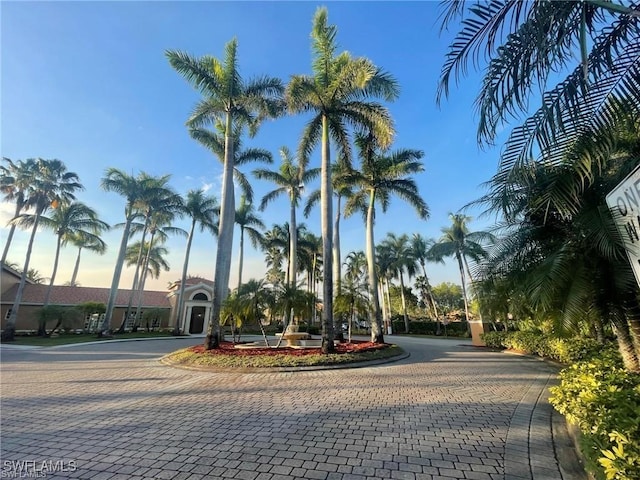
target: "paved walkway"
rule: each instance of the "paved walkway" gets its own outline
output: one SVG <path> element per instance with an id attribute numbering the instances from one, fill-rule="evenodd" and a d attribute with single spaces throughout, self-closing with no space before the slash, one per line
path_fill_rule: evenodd
<path id="1" fill-rule="evenodd" d="M 159 364 L 158 356 L 201 339 L 116 343 L 58 348 L 21 350 L 2 347 L 1 386 L 1 478 L 8 478 L 21 467 L 26 473 L 49 468 L 46 478 L 117 479 L 204 479 L 289 480 L 294 478 L 332 480 L 397 479 L 420 480 L 518 480 L 567 479 L 556 459 L 552 437 L 552 411 L 546 400 L 545 388 L 555 377 L 555 370 L 541 361 L 475 349 L 463 341 L 392 337 L 412 356 L 398 362 L 367 368 L 285 373 L 212 373 L 175 369 Z"/>

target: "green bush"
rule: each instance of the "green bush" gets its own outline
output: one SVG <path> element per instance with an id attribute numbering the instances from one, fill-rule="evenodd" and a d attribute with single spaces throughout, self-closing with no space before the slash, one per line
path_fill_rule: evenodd
<path id="1" fill-rule="evenodd" d="M 587 462 L 587 468 L 600 479 L 615 480 L 628 480 L 640 478 L 640 401 L 640 376 L 624 369 L 620 357 L 614 349 L 608 349 L 602 352 L 599 358 L 578 362 L 560 372 L 560 385 L 551 388 L 552 395 L 550 401 L 555 408 L 566 417 L 568 421 L 578 426 L 583 434 L 582 446 Z"/>
<path id="2" fill-rule="evenodd" d="M 486 346 L 492 348 L 496 349 L 505 348 L 505 341 L 509 332 L 499 331 L 495 331 L 491 332 L 487 332 L 481 335 L 482 340 L 485 342 Z"/>

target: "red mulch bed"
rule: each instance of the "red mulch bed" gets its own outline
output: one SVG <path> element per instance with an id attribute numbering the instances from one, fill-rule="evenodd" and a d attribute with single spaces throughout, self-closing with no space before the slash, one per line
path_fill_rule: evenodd
<path id="1" fill-rule="evenodd" d="M 243 356 L 266 355 L 272 356 L 277 355 L 303 356 L 322 353 L 320 348 L 311 348 L 299 349 L 284 347 L 276 349 L 274 348 L 265 348 L 235 349 L 233 342 L 221 342 L 219 348 L 208 351 L 201 345 L 194 346 L 189 348 L 190 351 L 201 354 L 206 353 L 213 355 L 217 355 L 221 354 L 226 355 Z M 353 341 L 350 343 L 341 343 L 336 346 L 336 353 L 340 354 L 344 353 L 361 352 L 387 348 L 389 344 L 377 344 L 372 342 L 358 341 Z"/>

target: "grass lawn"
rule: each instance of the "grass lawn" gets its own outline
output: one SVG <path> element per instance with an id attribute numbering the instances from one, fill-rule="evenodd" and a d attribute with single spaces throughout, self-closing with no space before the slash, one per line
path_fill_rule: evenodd
<path id="1" fill-rule="evenodd" d="M 254 352 L 246 350 L 220 350 L 204 351 L 198 347 L 191 347 L 173 352 L 165 357 L 167 363 L 184 366 L 223 368 L 254 368 L 322 366 L 343 364 L 391 358 L 403 354 L 403 350 L 396 345 L 386 345 L 385 347 L 367 350 L 346 352 L 326 355 L 321 354 L 319 349 L 297 350 L 292 349 L 272 350 L 268 352 Z"/>
<path id="2" fill-rule="evenodd" d="M 142 331 L 140 332 L 115 335 L 110 337 L 98 338 L 96 334 L 63 334 L 49 338 L 34 336 L 16 336 L 14 342 L 6 342 L 6 344 L 32 346 L 39 346 L 43 347 L 90 342 L 109 340 L 135 339 L 140 338 L 149 338 L 168 337 L 172 334 L 168 332 L 146 332 Z"/>

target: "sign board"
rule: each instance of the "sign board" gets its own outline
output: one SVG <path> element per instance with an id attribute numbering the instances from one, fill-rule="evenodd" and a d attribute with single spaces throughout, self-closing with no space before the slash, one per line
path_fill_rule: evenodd
<path id="1" fill-rule="evenodd" d="M 640 164 L 638 167 L 607 195 L 606 200 L 607 204 L 613 215 L 615 223 L 622 238 L 638 284 L 640 285 Z"/>

